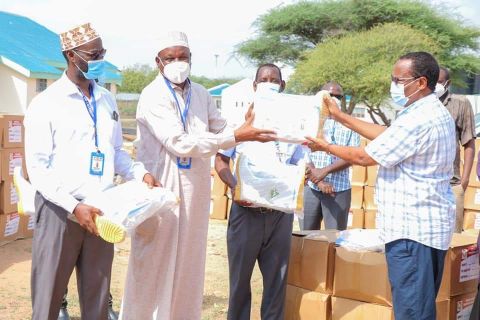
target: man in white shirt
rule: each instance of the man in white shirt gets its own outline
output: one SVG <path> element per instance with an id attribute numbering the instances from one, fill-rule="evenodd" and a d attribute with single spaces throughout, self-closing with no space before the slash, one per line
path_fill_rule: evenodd
<path id="1" fill-rule="evenodd" d="M 81 311 L 83 319 L 107 320 L 108 297 L 114 245 L 100 238 L 95 223 L 96 216 L 101 214 L 100 210 L 80 202 L 90 194 L 100 192 L 113 184 L 114 173 L 118 173 L 127 179 L 142 180 L 152 186 L 158 184 L 141 163 L 133 162 L 128 154 L 122 150 L 122 134 L 118 111 L 113 95 L 93 81 L 102 75 L 104 51 L 101 38 L 88 23 L 60 35 L 63 53 L 68 63 L 67 69 L 61 78 L 32 100 L 25 116 L 25 148 L 27 169 L 33 187 L 38 191 L 35 198 L 36 221 L 32 252 L 32 303 L 34 320 L 57 319 L 65 290 L 72 272 L 76 268 Z"/>
<path id="2" fill-rule="evenodd" d="M 173 214 L 150 218 L 137 228 L 132 237 L 132 246 L 123 303 L 120 317 L 125 320 L 148 319 L 200 319 L 201 315 L 210 202 L 211 158 L 218 150 L 232 148 L 239 142 L 252 140 L 263 141 L 272 141 L 271 131 L 252 128 L 253 115 L 249 114 L 246 123 L 237 129 L 229 128 L 214 104 L 212 98 L 206 89 L 188 79 L 190 68 L 191 56 L 186 34 L 174 30 L 161 38 L 155 58 L 160 74 L 142 91 L 137 110 L 137 159 L 167 188 L 175 193 L 180 199 L 180 206 Z"/>

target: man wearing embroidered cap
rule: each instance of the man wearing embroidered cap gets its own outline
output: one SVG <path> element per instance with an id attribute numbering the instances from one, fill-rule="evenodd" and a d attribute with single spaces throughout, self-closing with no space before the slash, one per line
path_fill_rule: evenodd
<path id="1" fill-rule="evenodd" d="M 90 24 L 85 24 L 60 35 L 63 54 L 67 61 L 67 68 L 62 77 L 33 99 L 25 115 L 25 148 L 27 169 L 32 185 L 38 191 L 35 198 L 36 221 L 32 252 L 32 303 L 34 320 L 57 319 L 64 294 L 72 271 L 76 268 L 82 319 L 107 320 L 108 298 L 113 252 L 113 245 L 99 237 L 98 218 L 101 214 L 100 210 L 81 202 L 88 194 L 100 192 L 113 184 L 113 174 L 117 173 L 128 179 L 142 180 L 152 186 L 158 184 L 141 163 L 133 162 L 128 154 L 121 150 L 122 142 L 121 126 L 114 97 L 105 89 L 97 85 L 94 80 L 102 76 L 105 51 L 100 37 Z"/>
<path id="2" fill-rule="evenodd" d="M 271 141 L 273 132 L 252 127 L 253 114 L 250 110 L 243 125 L 237 129 L 229 128 L 212 101 L 211 96 L 205 88 L 189 80 L 191 56 L 186 34 L 178 32 L 170 32 L 160 41 L 155 59 L 160 72 L 156 79 L 143 90 L 137 107 L 137 159 L 166 187 L 180 197 L 180 208 L 174 213 L 150 219 L 141 225 L 132 236 L 132 246 L 124 298 L 120 317 L 125 320 L 142 319 L 200 319 L 201 314 L 210 199 L 211 157 L 220 149 L 228 149 L 243 141 Z"/>

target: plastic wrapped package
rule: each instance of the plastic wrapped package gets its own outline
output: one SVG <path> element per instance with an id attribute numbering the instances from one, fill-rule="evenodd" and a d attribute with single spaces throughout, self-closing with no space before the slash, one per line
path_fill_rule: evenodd
<path id="1" fill-rule="evenodd" d="M 33 215 L 35 212 L 35 197 L 36 191 L 34 187 L 23 177 L 22 167 L 18 166 L 14 168 L 14 172 L 13 179 L 18 198 L 17 205 L 17 209 L 19 214 L 29 215 Z"/>
<path id="2" fill-rule="evenodd" d="M 366 251 L 383 252 L 385 251 L 384 242 L 380 237 L 380 233 L 378 229 L 353 229 L 341 231 L 336 241 L 336 245 L 343 247 L 351 251 Z"/>

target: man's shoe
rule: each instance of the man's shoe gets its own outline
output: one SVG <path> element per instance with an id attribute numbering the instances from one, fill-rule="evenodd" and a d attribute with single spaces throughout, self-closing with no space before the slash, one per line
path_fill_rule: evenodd
<path id="1" fill-rule="evenodd" d="M 70 318 L 68 312 L 66 308 L 61 308 L 59 312 L 58 320 L 70 320 Z"/>
<path id="2" fill-rule="evenodd" d="M 114 311 L 112 307 L 109 307 L 108 310 L 108 320 L 118 320 L 118 314 L 115 312 Z"/>

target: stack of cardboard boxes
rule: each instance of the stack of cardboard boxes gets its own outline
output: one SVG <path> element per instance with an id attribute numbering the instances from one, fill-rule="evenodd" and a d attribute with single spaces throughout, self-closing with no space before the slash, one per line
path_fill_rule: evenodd
<path id="1" fill-rule="evenodd" d="M 477 165 L 479 159 L 475 158 L 470 175 L 469 184 L 465 192 L 464 209 L 464 219 L 463 230 L 480 230 L 480 182 L 477 175 Z M 475 147 L 477 153 L 480 148 L 480 138 L 475 141 Z M 463 148 L 461 148 L 461 162 L 462 164 L 464 159 L 463 154 Z"/>
<path id="2" fill-rule="evenodd" d="M 377 252 L 353 252 L 341 247 L 335 247 L 336 231 L 326 230 L 297 233 L 293 233 L 288 279 L 286 306 L 286 319 L 294 320 L 299 319 L 337 320 L 362 319 L 377 320 L 394 319 L 392 305 L 392 300 L 385 255 Z M 475 237 L 455 234 L 446 257 L 442 284 L 437 299 L 437 320 L 464 319 L 470 313 L 476 293 L 479 273 L 478 264 L 478 250 Z"/>
<path id="3" fill-rule="evenodd" d="M 365 218 L 365 210 L 363 203 L 364 193 L 365 187 L 367 183 L 367 169 L 364 167 L 355 165 L 351 167 L 351 183 L 352 187 L 351 196 L 351 203 L 347 226 L 348 229 L 357 228 L 364 228 Z M 361 139 L 361 145 L 363 148 L 366 144 L 366 140 Z"/>
<path id="4" fill-rule="evenodd" d="M 227 218 L 227 214 L 229 213 L 229 209 L 231 205 L 231 201 L 227 195 L 227 187 L 225 183 L 220 179 L 216 171 L 212 169 L 211 174 L 212 180 L 211 184 L 212 188 L 211 192 L 210 213 L 210 218 L 223 220 Z"/>
<path id="5" fill-rule="evenodd" d="M 15 166 L 23 166 L 23 172 L 26 172 L 24 157 L 24 139 L 23 116 L 15 115 L 0 114 L 0 129 L 1 133 L 0 144 L 0 213 L 0 245 L 10 242 L 19 238 L 31 237 L 33 233 L 33 218 L 26 216 L 20 216 L 17 211 L 17 203 L 18 197 L 13 182 L 13 171 Z"/>

